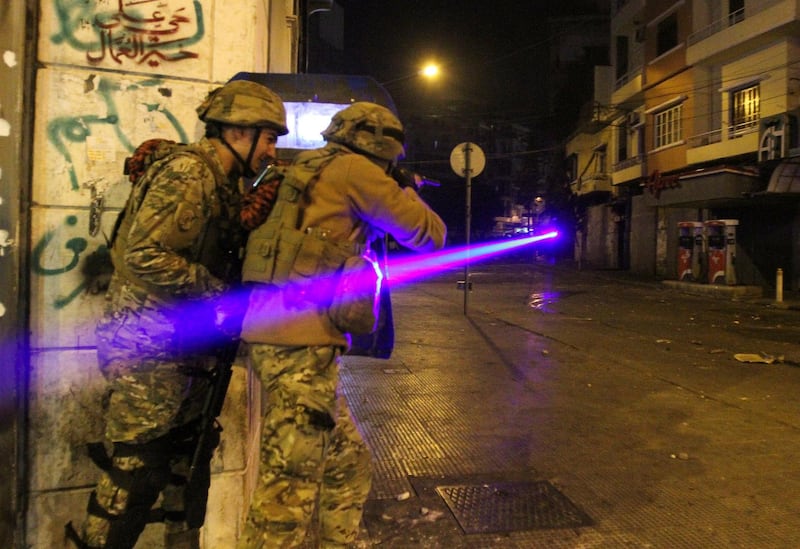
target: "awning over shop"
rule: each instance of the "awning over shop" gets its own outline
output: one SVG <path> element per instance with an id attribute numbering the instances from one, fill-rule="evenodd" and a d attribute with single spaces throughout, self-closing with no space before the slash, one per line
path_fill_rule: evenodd
<path id="1" fill-rule="evenodd" d="M 662 176 L 654 172 L 644 184 L 645 189 L 643 195 L 648 206 L 661 207 L 684 207 L 707 208 L 740 206 L 745 204 L 752 195 L 763 188 L 763 182 L 756 173 L 729 167 L 725 167 L 667 176 Z"/>
<path id="2" fill-rule="evenodd" d="M 781 162 L 772 173 L 766 192 L 770 193 L 793 194 L 800 195 L 800 160 Z"/>

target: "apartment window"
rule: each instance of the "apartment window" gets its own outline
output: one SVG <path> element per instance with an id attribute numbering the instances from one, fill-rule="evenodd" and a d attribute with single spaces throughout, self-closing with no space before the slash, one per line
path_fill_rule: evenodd
<path id="1" fill-rule="evenodd" d="M 621 162 L 628 159 L 628 132 L 630 131 L 627 125 L 626 126 L 620 127 L 618 132 L 617 151 L 617 162 Z"/>
<path id="2" fill-rule="evenodd" d="M 654 148 L 656 149 L 677 143 L 682 140 L 682 104 L 680 104 L 654 114 Z"/>
<path id="3" fill-rule="evenodd" d="M 678 45 L 678 24 L 677 13 L 673 13 L 658 23 L 656 41 L 657 48 L 656 55 L 660 56 Z"/>
<path id="4" fill-rule="evenodd" d="M 616 36 L 616 79 L 618 80 L 627 74 L 629 67 L 629 40 L 627 36 L 621 35 Z"/>
<path id="5" fill-rule="evenodd" d="M 571 182 L 575 181 L 578 177 L 578 157 L 576 153 L 571 153 L 565 160 L 565 166 L 564 166 L 567 178 L 567 180 Z"/>
<path id="6" fill-rule="evenodd" d="M 733 25 L 740 22 L 744 20 L 745 16 L 745 0 L 729 0 L 729 24 Z"/>
<path id="7" fill-rule="evenodd" d="M 753 128 L 757 127 L 760 117 L 760 86 L 758 84 L 735 90 L 730 92 L 730 103 L 731 107 L 730 118 L 731 122 L 730 129 L 730 134 L 733 136 L 748 132 Z"/>
<path id="8" fill-rule="evenodd" d="M 594 148 L 595 170 L 595 174 L 601 174 L 599 175 L 607 174 L 607 158 L 606 156 L 607 144 L 603 144 L 599 145 Z"/>

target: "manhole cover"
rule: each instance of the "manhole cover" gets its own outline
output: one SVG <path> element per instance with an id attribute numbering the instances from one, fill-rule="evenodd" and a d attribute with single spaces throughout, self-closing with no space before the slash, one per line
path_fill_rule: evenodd
<path id="1" fill-rule="evenodd" d="M 547 481 L 515 482 L 469 485 L 437 486 L 436 490 L 445 501 L 466 534 L 561 528 L 588 526 L 592 524 L 592 519 L 576 506 Z"/>

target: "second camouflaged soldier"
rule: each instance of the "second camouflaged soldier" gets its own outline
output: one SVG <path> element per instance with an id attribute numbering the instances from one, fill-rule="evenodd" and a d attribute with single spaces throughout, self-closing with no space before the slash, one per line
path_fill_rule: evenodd
<path id="1" fill-rule="evenodd" d="M 213 350 L 204 345 L 210 334 L 225 327 L 225 311 L 215 304 L 231 284 L 239 282 L 238 255 L 243 240 L 239 224 L 240 176 L 252 176 L 262 163 L 274 157 L 277 136 L 287 133 L 285 110 L 281 99 L 266 87 L 249 81 L 233 81 L 213 91 L 196 111 L 206 126 L 206 136 L 195 144 L 173 147 L 167 155 L 154 161 L 134 185 L 111 249 L 115 270 L 106 297 L 105 312 L 97 328 L 99 365 L 110 386 L 105 412 L 106 455 L 94 458 L 104 470 L 89 500 L 86 519 L 78 532 L 68 525 L 68 538 L 80 548 L 131 549 L 154 513 L 151 508 L 161 495 L 161 510 L 154 515 L 165 522 L 165 548 L 199 548 L 199 529 L 204 521 L 210 476 L 209 463 L 215 444 L 213 440 L 187 485 L 187 475 L 199 435 L 198 420 L 209 387 L 208 372 L 217 365 Z"/>
<path id="2" fill-rule="evenodd" d="M 370 240 L 387 232 L 406 248 L 426 252 L 442 248 L 447 231 L 440 217 L 410 188 L 402 188 L 387 173 L 404 151 L 403 125 L 390 110 L 372 103 L 357 102 L 336 114 L 323 135 L 328 142 L 324 148 L 300 153 L 284 174 L 272 217 L 249 235 L 243 278 L 254 283 L 241 335 L 248 344 L 248 360 L 265 388 L 268 400 L 263 421 L 260 472 L 244 531 L 236 547 L 243 549 L 302 546 L 316 513 L 320 548 L 343 548 L 356 541 L 364 505 L 371 486 L 371 458 L 338 388 L 339 358 L 348 346 L 347 334 L 332 320 L 329 309 L 333 295 L 327 292 L 326 276 L 340 264 L 342 255 L 359 253 Z M 286 205 L 281 198 L 293 185 L 304 188 L 299 204 L 303 210 L 299 226 L 274 229 L 273 220 Z M 302 286 L 283 284 L 276 272 L 284 270 L 289 279 L 310 281 Z"/>

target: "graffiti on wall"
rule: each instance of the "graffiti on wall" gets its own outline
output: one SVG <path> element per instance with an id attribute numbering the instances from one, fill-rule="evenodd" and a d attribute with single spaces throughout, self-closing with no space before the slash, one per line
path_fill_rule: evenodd
<path id="1" fill-rule="evenodd" d="M 204 38 L 204 24 L 202 8 L 198 0 L 52 0 L 59 30 L 49 37 L 54 45 L 65 45 L 85 53 L 87 62 L 93 66 L 104 64 L 122 65 L 126 63 L 156 67 L 164 63 L 198 58 L 198 54 L 190 49 Z"/>
<path id="2" fill-rule="evenodd" d="M 53 241 L 58 241 L 57 237 L 59 233 L 59 229 L 51 229 L 46 232 L 35 245 L 31 255 L 32 269 L 34 273 L 43 276 L 53 276 L 67 273 L 78 267 L 81 255 L 88 247 L 88 239 L 81 237 L 72 237 L 63 245 L 67 252 L 66 254 L 59 250 L 51 250 Z M 60 309 L 66 306 L 86 288 L 87 283 L 83 282 L 65 296 L 60 296 L 56 298 L 53 304 L 56 309 Z M 67 215 L 63 223 L 68 229 L 78 225 L 78 218 L 74 215 Z M 58 257 L 59 259 L 56 264 L 48 264 L 47 258 Z"/>
<path id="3" fill-rule="evenodd" d="M 136 123 L 148 127 L 167 128 L 167 132 L 159 132 L 159 136 L 175 139 L 181 142 L 189 142 L 188 134 L 175 115 L 163 102 L 155 100 L 134 106 L 119 96 L 151 87 L 157 90 L 159 96 L 171 96 L 171 90 L 159 79 L 147 79 L 136 84 L 126 83 L 124 89 L 118 81 L 102 77 L 96 80 L 92 75 L 87 81 L 87 93 L 97 94 L 96 103 L 105 114 L 87 113 L 53 117 L 47 124 L 47 139 L 66 162 L 70 188 L 74 192 L 87 187 L 91 192 L 88 236 L 95 236 L 99 228 L 104 196 L 108 183 L 103 176 L 80 182 L 70 149 L 78 145 L 85 145 L 92 136 L 98 133 L 110 134 L 118 142 L 107 146 L 113 149 L 120 149 L 130 153 L 139 145 L 122 126 L 121 120 L 130 118 L 130 113 L 121 113 L 117 104 L 123 104 L 126 109 L 138 106 Z M 68 215 L 60 228 L 47 230 L 32 249 L 32 270 L 35 275 L 52 277 L 69 273 L 81 267 L 81 260 L 92 252 L 104 249 L 106 244 L 101 244 L 91 251 L 89 239 L 78 236 L 66 239 L 63 249 L 57 249 L 65 231 L 73 232 L 78 223 L 77 215 Z M 80 283 L 65 295 L 55 297 L 52 303 L 56 309 L 64 308 L 83 292 L 94 293 L 82 276 Z M 91 156 L 101 153 L 89 151 L 79 161 L 91 160 Z M 57 265 L 47 265 L 45 259 L 56 261 Z M 120 163 L 119 172 L 121 178 L 123 169 Z"/>
<path id="4" fill-rule="evenodd" d="M 122 91 L 120 84 L 107 78 L 100 78 L 94 90 L 105 108 L 105 115 L 89 114 L 56 117 L 47 123 L 47 138 L 67 163 L 71 189 L 77 191 L 80 186 L 68 144 L 85 143 L 91 135 L 94 126 L 109 125 L 124 150 L 132 152 L 138 143 L 132 143 L 119 124 L 120 117 L 114 96 Z M 188 136 L 175 115 L 160 102 L 144 104 L 148 116 L 162 116 L 177 133 L 179 142 L 188 142 Z M 153 86 L 158 87 L 163 85 L 163 81 L 151 78 L 136 85 L 127 85 L 126 92 L 141 87 Z M 170 93 L 164 89 L 164 93 Z"/>

